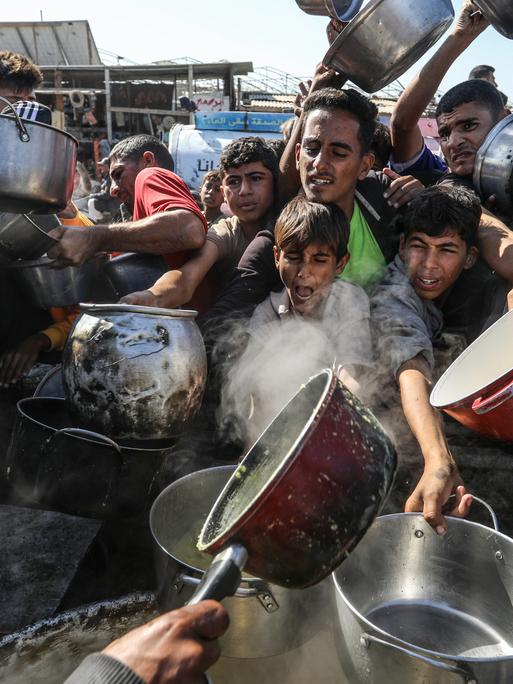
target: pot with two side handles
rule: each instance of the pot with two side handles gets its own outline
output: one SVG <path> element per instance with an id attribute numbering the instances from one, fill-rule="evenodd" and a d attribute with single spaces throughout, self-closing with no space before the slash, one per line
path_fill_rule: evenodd
<path id="1" fill-rule="evenodd" d="M 157 602 L 162 611 L 181 607 L 189 600 L 211 561 L 210 556 L 196 550 L 196 541 L 202 526 L 217 497 L 235 470 L 235 466 L 221 466 L 192 473 L 174 482 L 159 494 L 150 511 L 150 526 L 155 544 L 155 557 L 158 583 Z M 306 642 L 320 630 L 326 617 L 329 580 L 310 588 L 302 590 L 285 589 L 244 574 L 241 584 L 235 595 L 224 600 L 224 604 L 230 615 L 231 621 L 230 629 L 220 640 L 223 655 L 236 658 L 264 658 L 287 652 Z"/>
<path id="2" fill-rule="evenodd" d="M 497 531 L 494 515 L 494 529 L 460 518 L 448 518 L 448 532 L 443 536 L 438 536 L 419 514 L 394 514 L 378 518 L 355 550 L 333 575 L 341 636 L 338 640 L 342 664 L 349 680 L 355 684 L 484 684 L 510 684 L 513 680 L 513 540 Z"/>

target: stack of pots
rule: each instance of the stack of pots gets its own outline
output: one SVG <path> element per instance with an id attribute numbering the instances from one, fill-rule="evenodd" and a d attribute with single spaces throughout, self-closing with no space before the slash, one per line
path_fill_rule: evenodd
<path id="1" fill-rule="evenodd" d="M 104 518 L 129 517 L 146 513 L 157 492 L 159 472 L 176 436 L 199 408 L 206 379 L 206 354 L 201 334 L 194 320 L 197 312 L 122 305 L 91 305 L 80 305 L 82 315 L 75 321 L 63 354 L 63 380 L 65 399 L 35 397 L 19 401 L 15 426 L 7 456 L 8 479 L 18 494 L 29 502 L 71 514 Z"/>
<path id="2" fill-rule="evenodd" d="M 103 300 L 108 287 L 98 288 L 102 264 L 107 258 L 99 255 L 81 267 L 52 270 L 50 260 L 44 256 L 57 241 L 48 234 L 62 224 L 56 214 L 66 207 L 72 195 L 78 141 L 67 133 L 44 123 L 20 118 L 15 108 L 7 99 L 0 97 L 0 133 L 2 152 L 0 159 L 0 262 L 4 265 L 35 307 L 44 309 L 72 305 L 80 301 Z"/>

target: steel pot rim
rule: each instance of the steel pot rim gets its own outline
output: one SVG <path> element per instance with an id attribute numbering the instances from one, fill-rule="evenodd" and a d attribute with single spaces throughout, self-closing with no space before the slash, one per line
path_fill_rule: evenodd
<path id="1" fill-rule="evenodd" d="M 360 622 L 364 624 L 371 634 L 377 634 L 386 639 L 392 644 L 397 644 L 405 648 L 429 657 L 459 663 L 494 663 L 507 661 L 513 661 L 513 655 L 489 656 L 480 657 L 448 654 L 424 648 L 395 636 L 383 630 L 363 616 L 355 606 L 349 601 L 340 585 L 336 575 L 343 570 L 343 564 L 331 574 L 337 597 L 342 599 L 350 611 Z M 447 516 L 450 526 L 470 526 L 483 531 L 488 534 L 492 533 L 506 543 L 513 544 L 513 539 L 502 533 L 480 523 L 453 516 Z M 422 513 L 395 513 L 376 518 L 375 523 L 383 521 L 392 522 L 397 519 L 416 518 L 423 521 Z"/>
<path id="2" fill-rule="evenodd" d="M 153 540 L 166 556 L 173 560 L 181 566 L 185 567 L 189 571 L 204 574 L 208 568 L 200 568 L 185 561 L 173 553 L 165 546 L 160 542 L 160 536 L 155 533 L 154 519 L 161 501 L 165 499 L 173 489 L 178 490 L 181 484 L 212 471 L 219 473 L 227 472 L 232 473 L 236 470 L 237 465 L 222 465 L 202 469 L 188 474 L 169 484 L 158 495 L 153 502 L 149 514 L 149 525 Z M 261 587 L 263 580 L 243 573 L 241 580 L 241 585 L 245 585 L 250 588 L 256 588 Z"/>
<path id="3" fill-rule="evenodd" d="M 513 122 L 513 114 L 510 114 L 499 121 L 495 125 L 488 133 L 484 141 L 478 150 L 476 156 L 473 175 L 473 183 L 480 195 L 482 196 L 481 175 L 486 156 L 491 146 L 501 132 Z"/>
<path id="4" fill-rule="evenodd" d="M 34 127 L 32 126 L 38 127 L 52 131 L 61 134 L 69 139 L 75 143 L 78 147 L 79 143 L 77 138 L 76 138 L 68 132 L 60 129 L 48 124 L 39 121 L 35 121 L 28 119 L 23 118 L 23 123 L 27 128 L 27 126 Z M 11 114 L 6 114 L 2 113 L 0 116 L 0 120 L 4 119 L 16 122 L 15 117 Z"/>
<path id="5" fill-rule="evenodd" d="M 152 453 L 157 454 L 173 446 L 173 440 L 129 440 L 123 438 L 114 440 L 122 454 L 131 451 L 140 452 L 141 454 Z M 59 429 L 40 420 L 30 415 L 24 410 L 24 406 L 30 402 L 34 405 L 33 399 L 37 399 L 39 403 L 45 402 L 47 405 L 54 404 L 63 407 L 67 406 L 67 401 L 65 398 L 53 397 L 27 397 L 18 401 L 16 405 L 18 413 L 21 417 L 46 430 L 56 433 Z M 70 432 L 65 434 L 69 438 L 75 439 L 99 446 L 106 446 L 101 441 L 81 435 L 75 434 Z M 60 430 L 72 429 L 77 426 L 70 425 Z M 155 446 L 142 446 L 148 442 Z M 137 441 L 141 442 L 141 446 L 138 446 Z M 128 440 L 131 444 L 125 444 Z M 162 442 L 158 446 L 156 442 Z"/>
<path id="6" fill-rule="evenodd" d="M 135 313 L 150 316 L 164 316 L 169 318 L 194 320 L 197 316 L 198 312 L 194 310 L 182 309 L 170 309 L 155 307 L 150 307 L 125 304 L 106 304 L 80 303 L 79 308 L 82 313 L 99 314 L 107 314 L 105 313 L 120 314 Z"/>

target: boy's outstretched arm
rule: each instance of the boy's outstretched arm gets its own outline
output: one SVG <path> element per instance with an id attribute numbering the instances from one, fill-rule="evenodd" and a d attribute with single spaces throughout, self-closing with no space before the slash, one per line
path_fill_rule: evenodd
<path id="1" fill-rule="evenodd" d="M 471 496 L 465 493 L 457 466 L 449 450 L 445 436 L 441 417 L 438 411 L 431 406 L 429 399 L 431 380 L 429 367 L 421 354 L 401 366 L 397 375 L 399 384 L 403 411 L 411 430 L 418 442 L 424 458 L 424 472 L 414 491 L 407 500 L 405 508 L 407 512 L 418 511 L 423 512 L 424 517 L 434 528 L 438 534 L 444 534 L 447 528 L 447 524 L 442 514 L 442 508 L 448 501 L 452 493 L 456 494 L 456 500 L 452 512 L 459 515 L 466 515 L 471 504 Z"/>
<path id="2" fill-rule="evenodd" d="M 457 58 L 489 24 L 480 12 L 478 7 L 469 0 L 465 0 L 453 30 L 432 57 L 404 90 L 397 102 L 391 120 L 391 130 L 394 162 L 405 162 L 411 159 L 422 150 L 423 138 L 417 123 L 432 100 L 448 70 Z"/>

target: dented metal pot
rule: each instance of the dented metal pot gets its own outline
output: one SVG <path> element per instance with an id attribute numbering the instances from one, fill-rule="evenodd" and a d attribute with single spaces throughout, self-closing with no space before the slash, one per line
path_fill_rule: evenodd
<path id="1" fill-rule="evenodd" d="M 70 412 L 82 426 L 102 432 L 114 438 L 151 439 L 163 439 L 171 437 L 181 431 L 183 424 L 195 414 L 201 402 L 205 384 L 207 367 L 205 350 L 201 334 L 195 322 L 196 312 L 117 304 L 113 305 L 82 304 L 80 308 L 82 313 L 73 327 L 63 354 L 63 373 L 65 393 Z"/>

